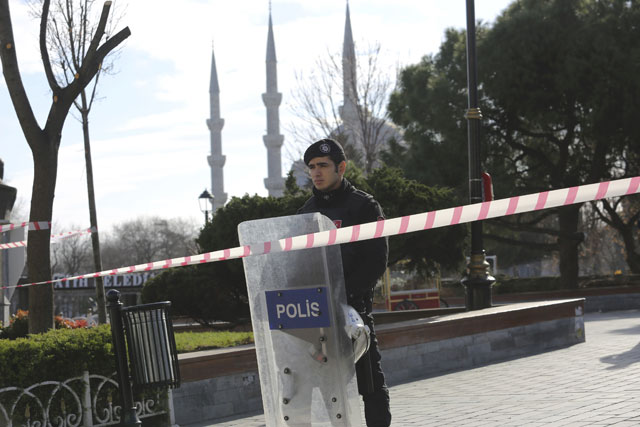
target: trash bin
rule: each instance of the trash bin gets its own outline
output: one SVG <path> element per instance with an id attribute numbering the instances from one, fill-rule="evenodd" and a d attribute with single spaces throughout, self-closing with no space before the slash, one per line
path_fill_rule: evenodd
<path id="1" fill-rule="evenodd" d="M 133 384 L 135 388 L 179 387 L 180 378 L 176 346 L 170 312 L 171 302 L 162 302 L 126 307 L 122 308 L 121 312 L 125 331 Z"/>

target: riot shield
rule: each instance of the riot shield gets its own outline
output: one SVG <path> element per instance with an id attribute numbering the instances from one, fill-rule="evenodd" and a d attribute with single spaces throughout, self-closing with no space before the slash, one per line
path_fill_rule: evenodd
<path id="1" fill-rule="evenodd" d="M 344 310 L 346 299 L 340 250 L 339 246 L 325 247 L 273 253 L 243 258 L 249 298 L 264 410 L 267 426 L 362 426 L 355 372 L 352 342 L 345 327 L 348 310 Z M 248 245 L 275 241 L 283 238 L 334 229 L 332 221 L 317 213 L 242 222 L 238 227 L 240 245 Z"/>

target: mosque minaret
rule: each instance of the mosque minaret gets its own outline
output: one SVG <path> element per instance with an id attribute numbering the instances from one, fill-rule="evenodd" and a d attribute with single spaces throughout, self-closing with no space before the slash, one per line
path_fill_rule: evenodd
<path id="1" fill-rule="evenodd" d="M 263 180 L 269 196 L 280 197 L 284 195 L 285 183 L 282 172 L 281 150 L 285 137 L 280 133 L 279 110 L 283 95 L 278 92 L 277 79 L 277 64 L 271 8 L 269 1 L 269 13 L 266 58 L 266 92 L 261 95 L 266 109 L 267 128 L 263 140 L 267 153 L 267 177 Z M 349 4 L 347 0 L 345 26 L 342 57 L 343 85 L 343 104 L 339 109 L 342 124 L 336 130 L 336 134 L 346 135 L 346 140 L 356 152 L 364 153 L 365 146 L 363 125 L 360 116 L 367 113 L 358 106 L 356 57 L 350 17 Z M 214 198 L 213 211 L 227 203 L 227 195 L 224 191 L 223 172 L 226 157 L 222 155 L 221 132 L 225 122 L 220 116 L 219 88 L 215 61 L 215 57 L 212 50 L 210 93 L 210 117 L 207 121 L 211 138 L 211 155 L 207 157 L 211 170 L 211 188 Z M 374 138 L 381 141 L 383 147 L 392 138 L 402 142 L 402 135 L 392 126 L 381 121 L 381 125 L 375 124 L 378 131 Z M 298 185 L 308 185 L 308 174 L 302 161 L 298 160 L 291 166 Z"/>
<path id="2" fill-rule="evenodd" d="M 340 109 L 340 113 L 342 121 L 348 134 L 353 135 L 357 135 L 359 118 L 359 113 L 357 103 L 357 82 L 356 57 L 350 18 L 349 5 L 347 1 L 346 11 L 346 15 L 342 59 L 343 81 L 343 104 Z M 356 137 L 352 143 L 358 144 L 360 138 Z"/>
<path id="3" fill-rule="evenodd" d="M 224 125 L 224 120 L 220 116 L 220 94 L 214 53 L 212 48 L 211 76 L 210 83 L 210 117 L 206 122 L 210 132 L 210 139 L 211 153 L 207 159 L 211 169 L 211 190 L 214 197 L 213 208 L 213 212 L 224 205 L 227 199 L 227 195 L 224 191 L 224 186 L 223 169 L 226 159 L 222 152 L 222 143 L 221 132 Z"/>
<path id="4" fill-rule="evenodd" d="M 267 150 L 267 158 L 268 176 L 263 180 L 269 196 L 279 197 L 283 196 L 285 184 L 282 176 L 281 155 L 281 148 L 285 137 L 279 133 L 279 108 L 282 98 L 282 94 L 277 91 L 277 64 L 273 31 L 271 13 L 271 9 L 269 12 L 268 35 L 266 58 L 266 92 L 261 95 L 266 108 L 267 116 L 267 134 L 262 137 Z"/>

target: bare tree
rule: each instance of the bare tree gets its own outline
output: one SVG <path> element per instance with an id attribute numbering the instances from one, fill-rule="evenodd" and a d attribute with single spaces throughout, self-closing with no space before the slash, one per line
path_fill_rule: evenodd
<path id="1" fill-rule="evenodd" d="M 612 275 L 615 271 L 624 269 L 624 247 L 615 229 L 611 227 L 604 222 L 591 204 L 586 204 L 581 211 L 581 223 L 585 236 L 584 242 L 580 246 L 580 276 Z"/>
<path id="2" fill-rule="evenodd" d="M 592 202 L 592 206 L 602 221 L 618 232 L 619 236 L 622 240 L 621 244 L 625 258 L 630 270 L 633 274 L 640 274 L 640 236 L 638 230 L 640 227 L 640 200 L 638 197 L 628 196 L 609 200 L 605 199 L 596 202 Z"/>
<path id="3" fill-rule="evenodd" d="M 199 225 L 180 219 L 166 219 L 158 217 L 141 217 L 136 219 L 124 222 L 114 226 L 112 232 L 106 234 L 103 244 L 103 255 L 105 268 L 114 268 L 184 256 L 192 255 L 199 252 L 195 242 Z"/>
<path id="4" fill-rule="evenodd" d="M 44 127 L 40 127 L 32 109 L 24 87 L 19 69 L 8 0 L 0 0 L 0 58 L 2 62 L 4 78 L 21 127 L 33 155 L 34 163 L 34 178 L 29 221 L 51 221 L 57 173 L 58 154 L 63 126 L 73 102 L 95 77 L 107 55 L 130 35 L 130 30 L 126 27 L 105 41 L 105 32 L 112 1 L 106 1 L 103 6 L 97 26 L 90 37 L 91 41 L 84 52 L 76 52 L 79 68 L 71 81 L 61 86 L 55 76 L 47 47 L 50 0 L 43 0 L 40 22 L 39 45 L 45 73 L 52 95 L 52 103 Z M 37 282 L 49 280 L 51 276 L 50 255 L 50 232 L 46 231 L 32 231 L 28 232 L 27 265 L 30 282 Z M 31 313 L 29 325 L 30 333 L 43 332 L 54 327 L 53 304 L 53 288 L 49 286 L 31 286 L 29 290 L 29 308 Z M 66 31 L 73 31 L 71 27 Z"/>
<path id="5" fill-rule="evenodd" d="M 52 63 L 58 84 L 69 85 L 80 71 L 82 66 L 81 60 L 84 56 L 91 43 L 91 37 L 97 31 L 95 0 L 54 0 L 50 13 L 47 32 L 47 45 L 52 57 Z M 81 116 L 77 119 L 82 123 L 85 156 L 90 222 L 91 227 L 96 230 L 91 236 L 93 255 L 93 260 L 95 271 L 102 271 L 102 265 L 100 251 L 100 242 L 96 208 L 91 151 L 90 145 L 89 116 L 93 103 L 96 99 L 98 82 L 101 74 L 110 72 L 113 68 L 113 61 L 118 49 L 114 49 L 109 57 L 102 62 L 92 82 L 92 87 L 88 92 L 86 87 L 81 90 L 79 99 L 74 99 L 74 105 Z M 98 310 L 98 323 L 106 323 L 106 304 L 104 288 L 102 277 L 97 277 L 96 282 L 96 299 Z M 115 14 L 111 13 L 104 31 L 107 39 L 112 35 L 116 19 Z M 40 17 L 40 8 L 41 0 L 34 0 L 31 5 L 35 16 Z"/>
<path id="6" fill-rule="evenodd" d="M 617 231 L 621 239 L 625 258 L 630 270 L 634 274 L 640 274 L 640 232 L 640 197 L 630 195 L 620 198 L 599 200 L 591 203 L 592 207 L 603 222 Z M 637 144 L 621 151 L 619 160 L 614 164 L 613 175 L 617 178 L 632 177 L 640 175 L 640 151 L 636 149 Z"/>
<path id="7" fill-rule="evenodd" d="M 77 235 L 52 241 L 52 272 L 64 274 L 66 276 L 74 276 L 86 272 L 90 258 L 90 249 L 89 240 L 86 235 Z M 73 226 L 69 229 L 78 230 L 79 226 Z"/>
<path id="8" fill-rule="evenodd" d="M 307 77 L 302 72 L 296 73 L 297 86 L 292 93 L 293 100 L 289 107 L 297 121 L 286 126 L 296 145 L 289 147 L 292 160 L 300 159 L 300 153 L 312 142 L 323 137 L 333 137 L 343 145 L 348 158 L 352 160 L 367 173 L 379 165 L 379 155 L 390 139 L 400 139 L 400 134 L 388 122 L 387 104 L 392 87 L 392 79 L 388 72 L 382 70 L 379 60 L 381 49 L 379 44 L 371 47 L 361 54 L 367 61 L 356 63 L 351 77 L 345 77 L 341 55 L 328 52 L 326 57 L 321 57 L 316 60 L 314 68 Z M 355 106 L 349 113 L 342 108 L 348 103 Z"/>

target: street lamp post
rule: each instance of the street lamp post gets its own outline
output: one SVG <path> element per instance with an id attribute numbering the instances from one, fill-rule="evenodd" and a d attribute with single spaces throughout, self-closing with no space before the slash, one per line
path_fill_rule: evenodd
<path id="1" fill-rule="evenodd" d="M 214 197 L 206 188 L 199 197 L 200 210 L 205 214 L 205 226 L 209 221 L 208 214 L 212 209 L 213 205 Z"/>
<path id="2" fill-rule="evenodd" d="M 468 109 L 465 116 L 468 122 L 468 150 L 469 172 L 469 191 L 471 204 L 483 202 L 482 187 L 479 132 L 482 115 L 478 103 L 476 49 L 476 34 L 474 0 L 466 0 L 467 28 L 466 41 L 467 59 Z M 471 253 L 466 276 L 462 279 L 462 283 L 465 287 L 465 303 L 467 310 L 474 310 L 491 307 L 492 303 L 491 296 L 491 285 L 496 281 L 489 273 L 489 265 L 485 257 L 483 246 L 482 231 L 483 227 L 480 221 L 471 222 Z"/>

